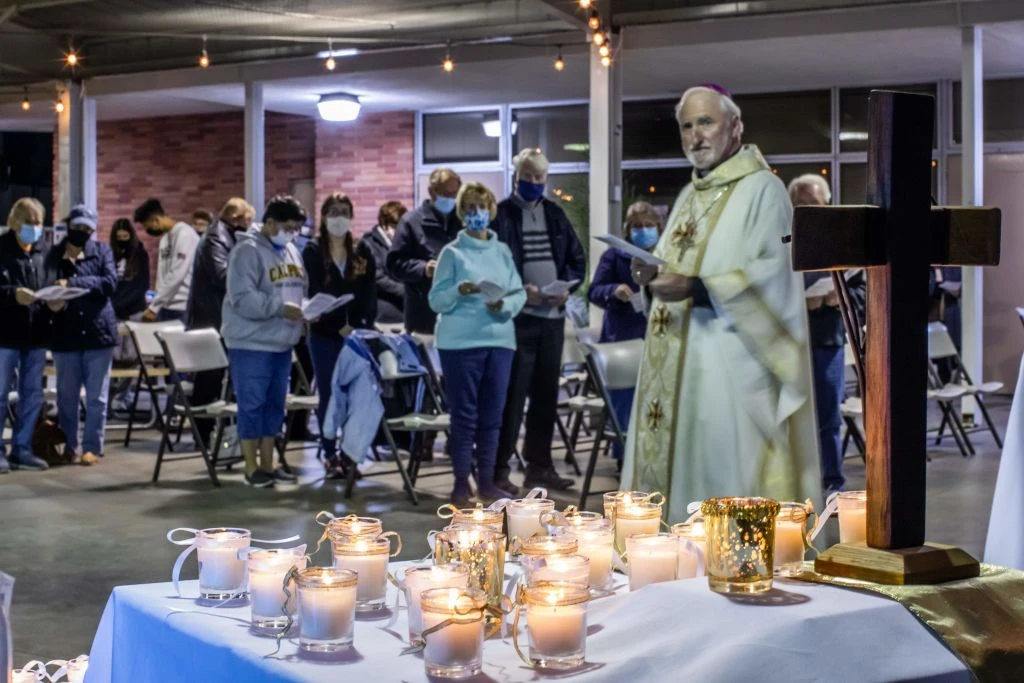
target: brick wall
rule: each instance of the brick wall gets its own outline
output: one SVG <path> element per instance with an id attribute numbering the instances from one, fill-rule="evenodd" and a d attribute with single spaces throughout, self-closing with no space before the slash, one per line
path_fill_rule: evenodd
<path id="1" fill-rule="evenodd" d="M 366 232 L 375 225 L 379 206 L 389 200 L 399 200 L 412 210 L 414 194 L 414 163 L 415 121 L 413 112 L 393 112 L 361 116 L 356 123 L 336 123 L 321 121 L 316 122 L 316 199 L 317 221 L 320 203 L 332 192 L 342 191 L 350 196 L 355 207 L 354 230 L 358 233 Z"/>

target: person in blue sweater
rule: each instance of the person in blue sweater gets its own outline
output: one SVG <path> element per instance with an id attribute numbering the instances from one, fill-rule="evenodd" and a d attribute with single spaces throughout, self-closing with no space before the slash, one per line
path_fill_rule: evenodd
<path id="1" fill-rule="evenodd" d="M 516 343 L 514 318 L 525 305 L 526 295 L 510 250 L 489 227 L 498 209 L 494 193 L 480 183 L 468 183 L 460 189 L 456 202 L 457 215 L 465 227 L 440 253 L 428 299 L 431 309 L 437 313 L 436 342 L 445 379 L 445 390 L 451 421 L 449 448 L 455 479 L 451 502 L 458 507 L 467 507 L 471 494 L 469 475 L 475 457 L 478 499 L 486 502 L 511 495 L 493 484 L 499 435 Z"/>
<path id="2" fill-rule="evenodd" d="M 645 336 L 647 320 L 641 308 L 633 305 L 634 296 L 640 291 L 632 276 L 630 256 L 624 252 L 610 247 L 603 253 L 589 288 L 588 297 L 591 303 L 605 310 L 600 339 L 601 343 L 641 339 Z M 650 251 L 656 246 L 663 230 L 662 218 L 651 204 L 638 200 L 627 209 L 624 227 L 624 237 L 637 247 Z M 611 400 L 620 424 L 624 427 L 628 425 L 635 391 L 630 388 L 611 392 Z M 616 443 L 613 449 L 613 456 L 621 463 L 623 445 Z"/>

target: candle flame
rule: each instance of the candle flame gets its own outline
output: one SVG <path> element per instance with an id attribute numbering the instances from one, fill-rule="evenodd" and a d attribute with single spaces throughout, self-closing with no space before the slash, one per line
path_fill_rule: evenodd
<path id="1" fill-rule="evenodd" d="M 479 509 L 473 511 L 473 517 L 474 521 L 484 521 L 484 516 L 483 511 Z"/>
<path id="2" fill-rule="evenodd" d="M 368 549 L 368 545 L 366 541 L 360 538 L 355 545 L 355 549 L 359 551 L 364 551 Z"/>

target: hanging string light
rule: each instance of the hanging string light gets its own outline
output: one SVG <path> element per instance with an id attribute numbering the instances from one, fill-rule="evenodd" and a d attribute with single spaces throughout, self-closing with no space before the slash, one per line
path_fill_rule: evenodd
<path id="1" fill-rule="evenodd" d="M 27 111 L 31 109 L 31 104 L 28 95 L 28 91 L 25 87 L 24 94 L 24 98 L 21 104 L 22 111 Z"/>
<path id="2" fill-rule="evenodd" d="M 605 34 L 603 30 L 598 29 L 593 33 L 592 40 L 595 46 L 599 47 L 605 43 L 607 39 Z"/>
<path id="3" fill-rule="evenodd" d="M 445 56 L 442 62 L 442 70 L 447 73 L 452 73 L 455 69 L 455 63 L 450 53 L 450 49 L 446 48 Z"/>
<path id="4" fill-rule="evenodd" d="M 201 54 L 199 58 L 198 63 L 200 68 L 206 68 L 210 66 L 210 61 L 207 50 L 207 36 L 203 34 L 202 41 L 202 47 Z"/>
<path id="5" fill-rule="evenodd" d="M 79 61 L 79 57 L 73 48 L 69 48 L 69 51 L 65 55 L 65 61 L 67 65 L 73 68 L 78 65 Z"/>
<path id="6" fill-rule="evenodd" d="M 333 55 L 333 48 L 332 39 L 328 39 L 328 56 L 325 62 L 325 68 L 329 71 L 334 71 L 336 67 L 336 62 Z"/>
<path id="7" fill-rule="evenodd" d="M 578 0 L 580 8 L 585 9 L 586 9 L 590 8 L 592 4 L 592 0 Z"/>
<path id="8" fill-rule="evenodd" d="M 610 56 L 602 56 L 601 58 L 601 62 L 602 66 L 606 67 L 610 66 L 612 61 Z"/>
<path id="9" fill-rule="evenodd" d="M 609 57 L 611 53 L 610 49 L 607 43 L 600 45 L 598 50 L 600 57 Z"/>
<path id="10" fill-rule="evenodd" d="M 565 62 L 562 55 L 562 46 L 558 45 L 558 54 L 553 64 L 555 70 L 559 72 L 563 71 L 565 68 Z"/>
<path id="11" fill-rule="evenodd" d="M 597 30 L 600 28 L 601 22 L 600 18 L 596 10 L 591 10 L 588 20 L 588 27 L 592 30 Z"/>
<path id="12" fill-rule="evenodd" d="M 55 112 L 59 114 L 64 112 L 65 106 L 62 99 L 58 99 L 55 103 L 54 108 Z"/>

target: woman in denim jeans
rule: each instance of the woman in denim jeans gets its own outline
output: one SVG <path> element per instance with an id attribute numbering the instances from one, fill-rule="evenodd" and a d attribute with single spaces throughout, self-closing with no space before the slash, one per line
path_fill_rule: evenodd
<path id="1" fill-rule="evenodd" d="M 80 393 L 84 386 L 86 397 L 86 411 L 82 442 L 81 465 L 94 465 L 103 454 L 104 437 L 112 356 L 119 339 L 112 299 L 118 280 L 112 252 L 109 246 L 91 238 L 97 227 L 97 213 L 83 205 L 76 205 L 65 220 L 68 235 L 47 254 L 44 264 L 46 284 L 87 290 L 84 295 L 70 300 L 48 302 L 49 337 L 57 378 L 58 422 L 66 437 L 65 453 L 74 461 L 78 461 L 78 426 Z"/>

